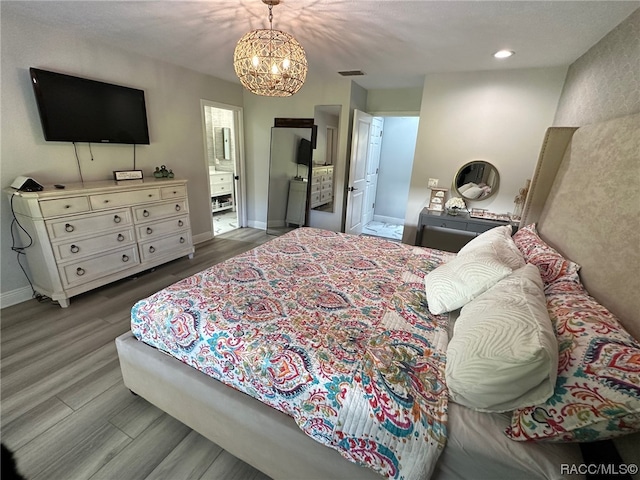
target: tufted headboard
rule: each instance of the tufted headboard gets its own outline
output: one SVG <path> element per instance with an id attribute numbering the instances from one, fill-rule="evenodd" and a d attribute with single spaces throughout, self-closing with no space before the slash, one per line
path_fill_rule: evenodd
<path id="1" fill-rule="evenodd" d="M 626 328 L 635 338 L 640 339 L 640 113 L 578 128 L 554 127 L 548 129 L 524 210 L 522 225 L 536 223 L 541 237 L 568 258 L 581 265 L 580 277 L 588 292 L 618 317 Z"/>

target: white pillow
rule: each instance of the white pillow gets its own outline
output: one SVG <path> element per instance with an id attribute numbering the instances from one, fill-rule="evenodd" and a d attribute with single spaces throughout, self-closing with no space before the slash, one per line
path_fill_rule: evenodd
<path id="1" fill-rule="evenodd" d="M 451 311 L 461 307 L 494 285 L 512 272 L 512 268 L 505 264 L 495 250 L 494 246 L 490 243 L 484 248 L 461 255 L 429 272 L 425 278 L 425 289 L 429 311 L 433 314 L 439 314 Z"/>
<path id="2" fill-rule="evenodd" d="M 450 398 L 455 402 L 476 410 L 488 412 L 503 412 L 544 402 L 553 394 L 556 380 L 558 363 L 558 345 L 548 313 L 541 279 L 537 267 L 527 264 L 463 307 L 455 324 L 453 337 L 448 345 L 445 372 Z"/>
<path id="3" fill-rule="evenodd" d="M 470 182 L 471 183 L 467 183 L 458 188 L 458 192 L 461 194 L 473 187 L 477 187 L 477 184 Z"/>
<path id="4" fill-rule="evenodd" d="M 485 191 L 481 188 L 477 186 L 473 186 L 462 192 L 466 198 L 472 199 L 476 199 L 480 197 L 484 192 Z"/>
<path id="5" fill-rule="evenodd" d="M 495 227 L 486 231 L 474 238 L 460 249 L 457 255 L 463 255 L 477 250 L 486 248 L 491 244 L 503 261 L 514 270 L 523 267 L 526 262 L 523 255 L 516 245 L 512 237 L 512 226 L 508 224 L 503 226 Z"/>

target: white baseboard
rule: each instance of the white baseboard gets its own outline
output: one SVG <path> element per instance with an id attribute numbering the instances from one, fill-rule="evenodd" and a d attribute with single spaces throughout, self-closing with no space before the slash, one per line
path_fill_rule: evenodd
<path id="1" fill-rule="evenodd" d="M 247 226 L 251 228 L 254 228 L 262 230 L 266 230 L 267 226 L 266 222 L 262 222 L 253 220 L 250 220 L 246 223 L 248 224 Z"/>
<path id="2" fill-rule="evenodd" d="M 192 237 L 194 245 L 207 241 L 213 238 L 213 236 L 211 232 L 206 232 L 194 236 Z"/>
<path id="3" fill-rule="evenodd" d="M 23 287 L 18 289 L 0 294 L 0 308 L 4 308 L 24 302 L 30 300 L 33 296 L 33 290 L 29 287 Z"/>

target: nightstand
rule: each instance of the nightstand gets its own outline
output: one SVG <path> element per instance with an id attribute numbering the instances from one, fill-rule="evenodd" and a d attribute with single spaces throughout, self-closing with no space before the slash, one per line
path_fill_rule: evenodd
<path id="1" fill-rule="evenodd" d="M 442 212 L 434 212 L 425 208 L 420 212 L 416 236 L 415 245 L 421 246 L 423 238 L 425 227 L 436 227 L 461 231 L 472 232 L 477 235 L 497 226 L 507 225 L 509 222 L 476 218 L 470 217 L 468 213 L 461 213 L 455 216 Z M 518 228 L 514 226 L 514 231 Z"/>

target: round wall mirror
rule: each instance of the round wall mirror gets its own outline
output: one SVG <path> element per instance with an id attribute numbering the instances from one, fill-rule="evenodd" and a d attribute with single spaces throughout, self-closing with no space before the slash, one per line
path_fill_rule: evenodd
<path id="1" fill-rule="evenodd" d="M 484 200 L 490 197 L 497 191 L 499 184 L 499 175 L 498 171 L 491 163 L 481 160 L 474 160 L 462 166 L 458 171 L 454 179 L 454 186 L 456 193 L 465 199 L 479 201 Z"/>

